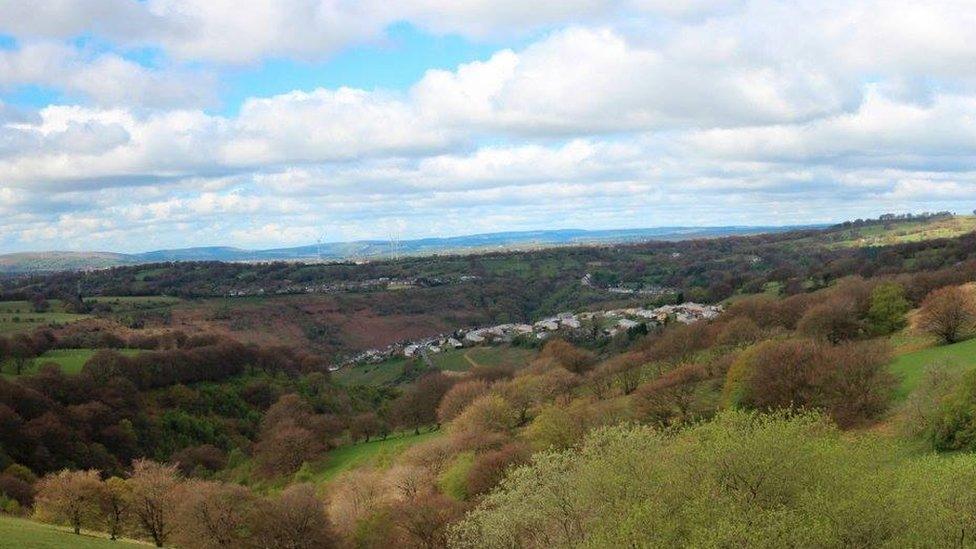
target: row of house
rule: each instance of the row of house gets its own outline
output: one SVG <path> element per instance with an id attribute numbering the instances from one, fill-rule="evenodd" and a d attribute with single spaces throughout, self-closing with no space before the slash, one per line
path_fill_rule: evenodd
<path id="1" fill-rule="evenodd" d="M 684 303 L 679 305 L 668 305 L 651 309 L 641 308 L 627 308 L 576 313 L 566 312 L 542 319 L 532 324 L 520 323 L 507 323 L 486 327 L 458 330 L 452 334 L 442 334 L 421 340 L 397 343 L 382 349 L 369 349 L 349 359 L 339 366 L 362 363 L 378 363 L 397 356 L 412 357 L 423 357 L 449 350 L 482 345 L 507 343 L 519 338 L 531 337 L 542 340 L 561 333 L 578 337 L 611 337 L 644 324 L 650 326 L 663 325 L 673 321 L 687 324 L 716 317 L 722 310 L 721 305 L 706 305 L 694 303 Z"/>

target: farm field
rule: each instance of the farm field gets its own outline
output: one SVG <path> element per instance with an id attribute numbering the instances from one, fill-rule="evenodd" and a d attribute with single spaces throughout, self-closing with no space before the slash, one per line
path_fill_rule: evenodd
<path id="1" fill-rule="evenodd" d="M 500 366 L 505 365 L 518 368 L 527 365 L 538 353 L 533 349 L 505 346 L 484 346 L 465 349 L 451 350 L 431 356 L 434 365 L 441 370 L 454 371 L 465 371 L 476 365 L 485 366 Z"/>
<path id="2" fill-rule="evenodd" d="M 80 373 L 83 366 L 97 351 L 96 349 L 56 349 L 48 351 L 39 357 L 37 357 L 32 363 L 23 373 L 27 374 L 34 373 L 38 370 L 41 365 L 48 363 L 55 363 L 61 366 L 62 371 L 67 374 L 75 374 Z M 4 376 L 13 377 L 12 366 L 9 364 L 2 364 L 1 370 Z M 119 352 L 125 355 L 132 356 L 140 352 L 135 349 L 120 349 Z"/>
<path id="3" fill-rule="evenodd" d="M 895 396 L 899 399 L 905 399 L 919 383 L 927 367 L 937 365 L 959 370 L 968 370 L 976 366 L 976 338 L 954 344 L 928 348 L 900 355 L 892 362 L 890 370 L 899 378 L 900 383 Z"/>
<path id="4" fill-rule="evenodd" d="M 107 549 L 112 548 L 121 549 L 143 547 L 148 547 L 148 544 L 126 540 L 111 541 L 103 534 L 92 534 L 83 532 L 80 536 L 66 529 L 25 519 L 0 515 L 0 549 Z"/>
<path id="5" fill-rule="evenodd" d="M 12 301 L 0 302 L 0 334 L 6 334 L 31 331 L 38 328 L 56 324 L 65 324 L 88 318 L 88 315 L 76 314 L 64 312 L 62 305 L 58 300 L 50 300 L 50 310 L 46 312 L 34 312 L 30 303 L 26 301 Z"/>

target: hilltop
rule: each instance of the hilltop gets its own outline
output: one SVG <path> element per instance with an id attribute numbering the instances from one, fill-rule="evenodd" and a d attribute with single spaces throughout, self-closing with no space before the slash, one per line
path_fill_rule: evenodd
<path id="1" fill-rule="evenodd" d="M 385 259 L 395 256 L 416 256 L 484 253 L 490 251 L 527 250 L 551 247 L 636 242 L 655 240 L 680 240 L 775 232 L 792 230 L 798 227 L 727 226 L 723 227 L 666 227 L 642 229 L 602 230 L 551 230 L 489 233 L 452 237 L 415 239 L 392 242 L 388 240 L 370 240 L 343 242 L 328 242 L 297 247 L 254 250 L 218 246 L 160 250 L 130 254 L 107 252 L 66 251 L 26 252 L 0 255 L 0 273 L 20 273 L 99 269 L 118 266 L 165 262 L 219 261 L 226 262 L 313 261 L 359 261 Z"/>

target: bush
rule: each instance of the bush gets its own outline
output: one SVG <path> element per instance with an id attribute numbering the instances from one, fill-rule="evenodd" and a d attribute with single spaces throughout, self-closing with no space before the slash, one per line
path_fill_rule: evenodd
<path id="1" fill-rule="evenodd" d="M 495 394 L 487 394 L 477 398 L 457 417 L 451 425 L 452 432 L 463 432 L 467 431 L 480 432 L 508 432 L 516 426 L 518 419 L 516 412 L 504 398 Z"/>
<path id="2" fill-rule="evenodd" d="M 537 454 L 531 464 L 513 469 L 498 489 L 484 498 L 451 532 L 453 546 L 477 548 L 577 546 L 590 547 L 868 547 L 947 546 L 968 535 L 976 513 L 976 458 L 967 454 L 948 460 L 912 457 L 883 438 L 865 436 L 853 442 L 839 433 L 824 416 L 814 413 L 764 415 L 728 410 L 709 422 L 668 434 L 645 427 L 623 425 L 593 432 L 579 449 Z"/>
<path id="3" fill-rule="evenodd" d="M 444 494 L 458 501 L 463 501 L 467 499 L 469 495 L 468 491 L 467 480 L 468 475 L 474 463 L 474 454 L 470 452 L 465 452 L 460 454 L 455 458 L 453 463 L 441 474 L 438 480 L 438 486 Z"/>
<path id="4" fill-rule="evenodd" d="M 589 352 L 578 348 L 560 339 L 554 339 L 547 342 L 539 354 L 539 361 L 546 361 L 575 373 L 580 373 L 584 372 L 593 366 L 594 360 L 594 356 Z"/>
<path id="5" fill-rule="evenodd" d="M 724 393 L 726 402 L 731 405 L 766 410 L 793 407 L 823 408 L 840 424 L 845 427 L 874 418 L 885 410 L 893 392 L 895 381 L 885 367 L 890 360 L 890 353 L 885 343 L 863 342 L 833 346 L 808 340 L 775 340 L 762 343 L 744 352 L 728 371 Z"/>
<path id="6" fill-rule="evenodd" d="M 919 328 L 939 338 L 943 343 L 950 344 L 956 342 L 969 335 L 976 322 L 976 302 L 969 291 L 960 287 L 946 287 L 931 292 L 922 303 L 918 317 L 918 324 Z"/>
<path id="7" fill-rule="evenodd" d="M 466 493 L 470 496 L 476 496 L 489 492 L 504 478 L 505 474 L 510 467 L 523 464 L 527 462 L 531 453 L 529 448 L 525 445 L 520 443 L 511 443 L 497 450 L 491 451 L 478 455 L 467 472 L 466 483 Z"/>
<path id="8" fill-rule="evenodd" d="M 875 287 L 871 296 L 871 304 L 868 314 L 871 332 L 876 335 L 887 335 L 903 329 L 907 325 L 906 315 L 911 306 L 905 296 L 905 290 L 901 285 L 895 282 L 884 282 Z"/>
<path id="9" fill-rule="evenodd" d="M 835 344 L 844 341 L 856 339 L 860 336 L 864 328 L 858 317 L 854 304 L 842 299 L 835 298 L 810 308 L 799 321 L 797 327 L 798 332 L 809 337 L 824 340 Z"/>
<path id="10" fill-rule="evenodd" d="M 488 392 L 488 383 L 483 380 L 478 379 L 457 383 L 448 391 L 441 400 L 437 410 L 437 417 L 440 422 L 447 422 L 457 417 L 472 401 Z"/>

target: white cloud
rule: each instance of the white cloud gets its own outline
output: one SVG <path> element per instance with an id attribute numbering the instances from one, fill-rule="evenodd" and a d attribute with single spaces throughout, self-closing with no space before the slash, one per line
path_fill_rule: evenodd
<path id="1" fill-rule="evenodd" d="M 31 84 L 46 86 L 83 96 L 93 104 L 110 106 L 125 105 L 160 107 L 187 106 L 200 106 L 214 102 L 213 92 L 215 85 L 213 78 L 199 72 L 175 69 L 151 70 L 112 53 L 89 54 L 72 47 L 52 42 L 29 42 L 11 50 L 0 50 L 0 88 Z"/>
<path id="2" fill-rule="evenodd" d="M 173 235 L 166 245 L 305 243 L 326 226 L 345 237 L 383 236 L 387 226 L 403 220 L 411 236 L 517 228 L 797 222 L 874 215 L 884 210 L 940 209 L 976 200 L 976 49 L 969 35 L 976 26 L 976 4 L 967 1 L 695 0 L 688 2 L 575 0 L 559 3 L 411 0 L 403 2 L 302 0 L 253 2 L 162 0 L 47 1 L 29 11 L 22 2 L 0 2 L 0 31 L 18 37 L 15 46 L 0 50 L 0 88 L 37 84 L 63 91 L 76 105 L 51 105 L 32 113 L 0 109 L 0 249 L 97 243 L 129 249 L 160 235 Z M 431 70 L 406 90 L 319 88 L 246 99 L 237 114 L 223 115 L 201 110 L 217 83 L 205 75 L 215 66 L 278 58 L 321 59 L 353 44 L 382 40 L 390 24 L 403 20 L 432 32 L 503 41 L 517 34 L 529 41 L 449 70 Z M 126 47 L 160 48 L 159 66 L 134 62 Z M 94 33 L 94 45 L 56 40 Z M 139 32 L 121 21 L 131 15 Z"/>
<path id="3" fill-rule="evenodd" d="M 435 126 L 417 114 L 412 107 L 396 97 L 377 92 L 341 88 L 337 90 L 318 89 L 311 92 L 294 92 L 265 99 L 251 99 L 244 104 L 239 115 L 233 122 L 233 133 L 222 151 L 227 162 L 233 165 L 249 165 L 287 161 L 316 161 L 345 159 L 382 154 L 400 154 L 441 148 L 450 141 L 450 132 Z"/>

